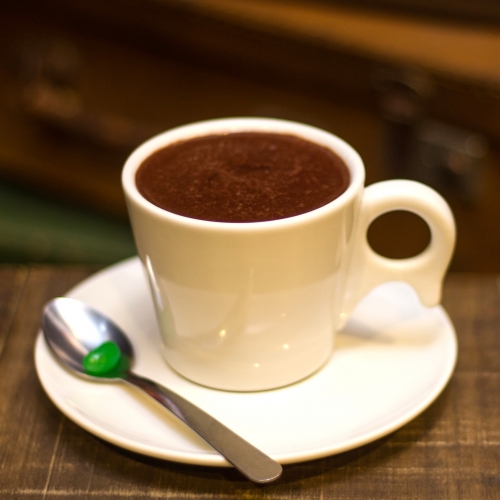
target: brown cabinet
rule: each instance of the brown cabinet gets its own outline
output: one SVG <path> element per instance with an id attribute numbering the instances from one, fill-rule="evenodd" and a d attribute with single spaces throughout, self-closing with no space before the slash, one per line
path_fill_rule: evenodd
<path id="1" fill-rule="evenodd" d="M 122 163 L 134 147 L 152 134 L 187 122 L 225 116 L 271 116 L 301 121 L 322 127 L 346 139 L 361 153 L 366 165 L 368 183 L 392 177 L 414 177 L 433 184 L 447 197 L 457 217 L 458 243 L 452 269 L 466 271 L 500 271 L 500 152 L 500 64 L 500 31 L 493 26 L 460 26 L 385 14 L 369 15 L 324 3 L 241 1 L 93 1 L 80 2 L 51 0 L 42 3 L 24 0 L 2 7 L 0 31 L 0 180 L 125 222 L 126 210 L 119 181 Z M 375 249 L 392 256 L 403 256 L 425 245 L 428 234 L 425 225 L 402 213 L 377 222 L 369 233 Z M 437 138 L 429 135 L 436 124 L 451 133 L 453 140 L 447 143 L 439 134 L 432 156 L 436 169 L 431 175 L 414 159 Z M 463 158 L 463 145 L 478 134 L 489 143 L 488 154 Z M 408 140 L 405 163 L 399 167 L 394 151 Z M 415 113 L 401 122 L 407 105 Z M 470 48 L 460 56 L 462 47 Z"/>

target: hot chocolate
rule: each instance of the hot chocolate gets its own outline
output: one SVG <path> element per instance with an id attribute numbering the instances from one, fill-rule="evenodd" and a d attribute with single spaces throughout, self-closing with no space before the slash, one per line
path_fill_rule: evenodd
<path id="1" fill-rule="evenodd" d="M 267 221 L 286 218 L 309 212 L 333 201 L 347 189 L 350 181 L 349 171 L 342 159 L 329 149 L 295 136 L 274 133 L 242 132 L 223 135 L 208 135 L 174 143 L 155 152 L 142 163 L 136 174 L 136 184 L 139 191 L 147 200 L 161 208 L 179 215 L 202 220 L 239 223 Z"/>

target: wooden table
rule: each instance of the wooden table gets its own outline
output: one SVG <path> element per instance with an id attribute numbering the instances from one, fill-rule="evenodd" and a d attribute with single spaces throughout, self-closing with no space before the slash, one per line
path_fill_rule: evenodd
<path id="1" fill-rule="evenodd" d="M 346 453 L 315 461 L 284 466 L 283 477 L 268 486 L 258 486 L 245 480 L 233 469 L 190 466 L 147 458 L 119 449 L 92 436 L 61 414 L 46 396 L 38 381 L 33 362 L 33 345 L 39 327 L 42 306 L 48 299 L 61 294 L 95 270 L 88 267 L 0 267 L 0 499 L 86 498 L 99 499 L 131 498 L 136 499 L 227 499 L 231 498 L 262 499 L 471 499 L 500 499 L 500 277 L 492 275 L 451 274 L 445 284 L 444 304 L 456 327 L 460 350 L 457 368 L 448 386 L 434 404 L 421 415 L 396 432 L 378 441 Z"/>

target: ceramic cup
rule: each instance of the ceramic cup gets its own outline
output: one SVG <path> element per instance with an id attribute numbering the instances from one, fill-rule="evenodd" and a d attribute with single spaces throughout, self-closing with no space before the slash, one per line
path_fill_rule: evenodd
<path id="1" fill-rule="evenodd" d="M 164 357 L 172 368 L 190 380 L 212 388 L 235 391 L 259 391 L 288 385 L 309 376 L 321 367 L 331 355 L 336 331 L 342 328 L 355 305 L 374 287 L 388 281 L 403 281 L 412 285 L 425 306 L 436 306 L 440 301 L 442 281 L 454 250 L 455 226 L 452 213 L 444 199 L 432 189 L 420 183 L 404 180 L 391 180 L 364 187 L 365 172 L 362 160 L 355 150 L 338 137 L 320 129 L 294 122 L 263 118 L 231 118 L 206 121 L 176 128 L 152 138 L 133 152 L 124 165 L 122 180 L 138 252 L 150 285 L 162 339 Z M 193 219 L 173 214 L 154 205 L 141 196 L 135 184 L 135 173 L 145 158 L 169 144 L 197 136 L 240 131 L 262 131 L 296 135 L 331 149 L 344 160 L 350 170 L 351 180 L 348 189 L 338 198 L 322 207 L 301 215 L 279 220 L 251 223 L 222 223 Z M 383 257 L 373 251 L 367 241 L 367 231 L 371 222 L 380 215 L 393 210 L 409 210 L 424 219 L 430 228 L 432 241 L 422 253 L 412 258 L 396 260 Z"/>

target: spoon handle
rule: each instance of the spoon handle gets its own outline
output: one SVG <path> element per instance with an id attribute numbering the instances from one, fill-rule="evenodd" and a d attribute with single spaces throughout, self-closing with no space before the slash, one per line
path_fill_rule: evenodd
<path id="1" fill-rule="evenodd" d="M 150 380 L 129 372 L 124 377 L 125 381 L 141 389 L 169 410 L 190 427 L 249 479 L 258 483 L 266 483 L 277 479 L 282 473 L 281 465 L 256 448 L 211 416 L 176 393 Z"/>

